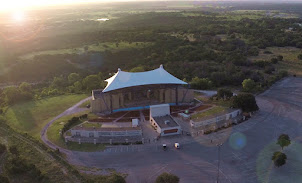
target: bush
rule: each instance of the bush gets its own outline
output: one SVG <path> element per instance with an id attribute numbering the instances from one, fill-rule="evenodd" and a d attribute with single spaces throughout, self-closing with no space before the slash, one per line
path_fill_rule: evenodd
<path id="1" fill-rule="evenodd" d="M 168 173 L 165 172 L 158 176 L 155 182 L 156 183 L 178 183 L 179 181 L 179 177 L 178 177 L 175 175 Z"/>
<path id="2" fill-rule="evenodd" d="M 1 175 L 0 176 L 0 183 L 9 183 L 9 179 L 8 178 Z"/>
<path id="3" fill-rule="evenodd" d="M 279 60 L 276 58 L 272 58 L 271 61 L 273 64 L 277 64 Z M 282 58 L 283 58 L 283 57 L 282 56 Z"/>
<path id="4" fill-rule="evenodd" d="M 220 89 L 218 89 L 217 94 L 217 98 L 220 99 L 224 99 L 228 100 L 233 96 L 233 92 L 231 90 L 222 88 Z"/>
<path id="5" fill-rule="evenodd" d="M 275 68 L 272 66 L 266 66 L 264 70 L 265 73 L 268 74 L 272 74 L 273 71 L 275 71 Z"/>
<path id="6" fill-rule="evenodd" d="M 283 153 L 279 151 L 276 152 L 275 151 L 272 157 L 273 162 L 274 161 L 275 166 L 279 167 L 285 164 L 287 159 L 287 158 L 286 154 Z"/>
<path id="7" fill-rule="evenodd" d="M 248 92 L 250 92 L 255 91 L 256 87 L 256 82 L 255 84 L 254 80 L 250 79 L 245 79 L 242 83 L 243 91 Z"/>
<path id="8" fill-rule="evenodd" d="M 120 175 L 116 173 L 113 173 L 113 174 L 109 176 L 105 182 L 106 183 L 126 183 L 125 178 Z"/>
<path id="9" fill-rule="evenodd" d="M 270 51 L 265 51 L 262 53 L 267 54 L 274 54 Z"/>
<path id="10" fill-rule="evenodd" d="M 190 83 L 191 87 L 195 89 L 202 89 L 200 90 L 210 89 L 212 87 L 212 83 L 209 79 L 205 78 L 202 78 L 194 77 Z"/>
<path id="11" fill-rule="evenodd" d="M 0 154 L 4 153 L 6 150 L 6 146 L 4 144 L 0 144 Z"/>
<path id="12" fill-rule="evenodd" d="M 260 61 L 256 61 L 253 63 L 256 67 L 257 66 L 261 68 L 265 68 L 263 67 L 271 65 L 271 62 L 263 60 L 258 60 Z"/>
<path id="13" fill-rule="evenodd" d="M 281 78 L 283 78 L 288 76 L 288 72 L 285 70 L 281 70 L 278 72 L 278 76 Z"/>
<path id="14" fill-rule="evenodd" d="M 302 54 L 299 54 L 297 58 L 300 60 L 302 60 Z"/>
<path id="15" fill-rule="evenodd" d="M 282 61 L 284 57 L 282 55 L 278 55 L 277 57 L 278 61 Z"/>

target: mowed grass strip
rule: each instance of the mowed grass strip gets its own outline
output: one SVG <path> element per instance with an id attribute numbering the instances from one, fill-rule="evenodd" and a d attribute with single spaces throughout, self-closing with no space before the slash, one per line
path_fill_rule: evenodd
<path id="1" fill-rule="evenodd" d="M 67 122 L 69 120 L 73 117 L 78 117 L 84 114 L 88 114 L 88 119 L 91 118 L 96 118 L 96 116 L 87 110 L 82 112 L 73 114 L 71 115 L 65 116 L 55 121 L 49 128 L 47 132 L 47 136 L 50 141 L 55 144 L 63 148 L 71 150 L 80 151 L 91 152 L 96 151 L 100 151 L 105 149 L 105 145 L 101 144 L 84 144 L 86 143 L 79 144 L 76 142 L 71 142 L 65 143 L 64 139 L 61 137 L 60 132 L 61 130 Z M 84 123 L 86 127 L 91 127 L 95 126 L 96 127 L 101 127 L 100 123 L 99 125 L 91 123 Z M 80 120 L 75 126 L 85 121 L 86 120 Z"/>
<path id="2" fill-rule="evenodd" d="M 5 113 L 5 117 L 7 121 L 8 125 L 9 125 L 14 129 L 21 132 L 25 132 L 40 140 L 40 132 L 43 127 L 52 119 L 63 112 L 70 107 L 77 103 L 88 96 L 84 94 L 80 95 L 67 95 L 51 97 L 39 100 L 35 100 L 18 104 L 8 108 Z"/>

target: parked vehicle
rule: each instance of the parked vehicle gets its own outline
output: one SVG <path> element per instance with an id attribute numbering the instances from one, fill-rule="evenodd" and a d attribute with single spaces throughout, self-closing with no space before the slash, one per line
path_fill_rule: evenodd
<path id="1" fill-rule="evenodd" d="M 175 143 L 175 145 L 174 145 L 176 149 L 180 149 L 180 144 L 179 143 Z"/>
<path id="2" fill-rule="evenodd" d="M 166 151 L 167 149 L 167 145 L 165 144 L 163 144 L 163 150 Z"/>

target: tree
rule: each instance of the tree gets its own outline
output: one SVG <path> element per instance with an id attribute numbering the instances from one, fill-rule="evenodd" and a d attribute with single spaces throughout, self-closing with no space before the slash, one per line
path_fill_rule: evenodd
<path id="1" fill-rule="evenodd" d="M 22 99 L 25 100 L 31 99 L 33 98 L 33 94 L 31 85 L 29 83 L 23 82 L 19 85 L 19 89 Z"/>
<path id="2" fill-rule="evenodd" d="M 162 174 L 158 176 L 155 182 L 156 183 L 178 183 L 179 181 L 179 177 L 178 177 L 175 175 L 168 173 L 165 172 L 163 173 Z"/>
<path id="3" fill-rule="evenodd" d="M 102 82 L 98 76 L 99 75 L 91 75 L 87 76 L 87 77 L 83 79 L 83 85 L 87 91 L 91 91 L 95 89 L 99 89 L 101 86 Z"/>
<path id="4" fill-rule="evenodd" d="M 21 97 L 20 94 L 19 89 L 16 87 L 8 87 L 3 90 L 4 100 L 7 104 L 14 104 L 19 101 Z"/>
<path id="5" fill-rule="evenodd" d="M 256 84 L 254 81 L 255 80 L 249 79 L 245 79 L 242 83 L 243 91 L 247 92 L 251 92 L 255 90 Z"/>
<path id="6" fill-rule="evenodd" d="M 291 142 L 290 137 L 286 134 L 281 134 L 278 138 L 277 144 L 281 146 L 281 147 L 283 151 L 283 148 L 291 144 Z"/>
<path id="7" fill-rule="evenodd" d="M 297 58 L 300 60 L 302 60 L 302 54 L 299 54 Z"/>
<path id="8" fill-rule="evenodd" d="M 22 82 L 19 86 L 19 89 L 20 91 L 25 93 L 26 92 L 31 92 L 32 90 L 32 88 L 30 84 L 26 82 Z"/>
<path id="9" fill-rule="evenodd" d="M 68 81 L 70 84 L 74 84 L 77 80 L 78 82 L 80 78 L 80 75 L 76 73 L 72 73 L 71 74 L 70 73 L 68 77 Z"/>
<path id="10" fill-rule="evenodd" d="M 212 86 L 212 82 L 207 78 L 202 78 L 194 77 L 190 83 L 191 87 L 195 89 L 199 89 L 203 90 L 206 89 L 210 89 Z"/>
<path id="11" fill-rule="evenodd" d="M 59 77 L 54 77 L 54 78 L 51 84 L 51 87 L 56 88 L 63 88 L 67 85 L 64 78 L 61 76 Z"/>
<path id="12" fill-rule="evenodd" d="M 74 90 L 76 93 L 80 93 L 82 91 L 83 87 L 82 83 L 80 81 L 76 81 L 74 84 Z"/>
<path id="13" fill-rule="evenodd" d="M 279 151 L 276 152 L 275 151 L 272 157 L 273 162 L 274 161 L 275 166 L 279 167 L 285 164 L 286 162 L 287 157 L 286 154 L 283 153 Z"/>
<path id="14" fill-rule="evenodd" d="M 144 72 L 145 70 L 143 66 L 138 66 L 133 68 L 129 71 L 132 72 Z"/>
<path id="15" fill-rule="evenodd" d="M 228 100 L 233 96 L 233 92 L 231 90 L 222 88 L 220 89 L 218 89 L 217 94 L 217 98 L 219 99 L 223 99 L 226 100 L 224 99 Z"/>
<path id="16" fill-rule="evenodd" d="M 247 112 L 253 112 L 259 110 L 259 108 L 256 102 L 254 95 L 249 93 L 241 93 L 236 96 L 233 96 L 232 99 L 232 107 L 236 108 L 240 108 L 242 111 Z"/>

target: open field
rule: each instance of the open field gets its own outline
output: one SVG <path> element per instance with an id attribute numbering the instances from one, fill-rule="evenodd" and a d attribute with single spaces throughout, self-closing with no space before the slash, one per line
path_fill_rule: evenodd
<path id="1" fill-rule="evenodd" d="M 113 51 L 118 51 L 135 48 L 137 49 L 147 47 L 151 45 L 152 45 L 152 43 L 146 42 L 131 42 L 133 43 L 125 42 L 114 43 L 110 42 L 104 42 L 106 43 L 101 43 L 89 45 L 86 45 L 81 47 L 64 49 L 54 50 L 50 50 L 34 52 L 20 56 L 20 59 L 25 60 L 32 59 L 36 56 L 43 55 L 49 55 L 68 54 L 84 54 L 88 51 L 94 51 L 101 52 L 107 50 Z"/>
<path id="2" fill-rule="evenodd" d="M 87 97 L 87 95 L 82 94 L 80 95 L 66 95 L 53 97 L 49 97 L 44 99 L 31 101 L 19 104 L 9 107 L 5 113 L 5 117 L 7 121 L 8 125 L 9 125 L 14 129 L 18 131 L 27 133 L 35 138 L 39 138 L 41 130 L 45 124 L 53 118 L 58 115 L 71 106 L 75 104 L 81 100 Z"/>
<path id="3" fill-rule="evenodd" d="M 291 74 L 296 74 L 301 76 L 302 74 L 302 61 L 297 58 L 298 55 L 302 53 L 302 50 L 298 48 L 292 47 L 268 47 L 267 49 L 261 50 L 258 56 L 249 57 L 249 59 L 253 61 L 258 60 L 268 60 L 268 61 L 272 58 L 277 57 L 275 56 L 281 55 L 284 57 L 282 61 L 277 64 L 277 68 L 280 69 L 286 70 Z M 271 54 L 266 54 L 262 53 L 265 51 L 269 51 L 273 53 Z"/>

